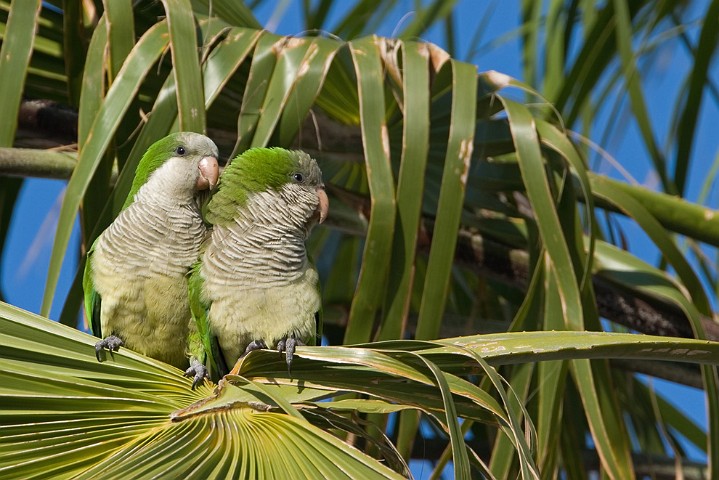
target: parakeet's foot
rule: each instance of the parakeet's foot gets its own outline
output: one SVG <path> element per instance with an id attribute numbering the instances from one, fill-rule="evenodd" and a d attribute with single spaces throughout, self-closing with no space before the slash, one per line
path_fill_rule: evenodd
<path id="1" fill-rule="evenodd" d="M 277 350 L 281 353 L 286 351 L 286 360 L 288 368 L 288 371 L 290 371 L 296 346 L 302 346 L 306 344 L 300 340 L 296 338 L 294 331 L 288 336 L 284 338 L 279 340 L 277 344 Z"/>
<path id="2" fill-rule="evenodd" d="M 243 357 L 252 351 L 262 349 L 267 349 L 267 345 L 266 345 L 265 341 L 260 339 L 261 340 L 254 340 L 248 344 L 244 352 L 241 356 L 242 357 Z"/>
<path id="3" fill-rule="evenodd" d="M 99 362 L 102 362 L 101 354 L 105 348 L 111 352 L 118 351 L 120 347 L 124 345 L 124 341 L 115 335 L 111 335 L 99 341 L 95 345 L 96 357 Z"/>
<path id="4" fill-rule="evenodd" d="M 185 371 L 184 376 L 193 378 L 192 389 L 193 390 L 202 382 L 204 378 L 208 377 L 208 371 L 206 367 L 195 359 L 192 358 L 190 367 Z"/>

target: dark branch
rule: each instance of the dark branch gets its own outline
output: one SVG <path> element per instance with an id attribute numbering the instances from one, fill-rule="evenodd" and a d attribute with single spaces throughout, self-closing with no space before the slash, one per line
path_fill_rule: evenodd
<path id="1" fill-rule="evenodd" d="M 78 114 L 75 110 L 51 100 L 33 100 L 23 99 L 18 115 L 18 129 L 15 141 L 15 146 L 29 148 L 48 148 L 77 143 L 77 136 Z"/>
<path id="2" fill-rule="evenodd" d="M 636 331 L 647 334 L 690 338 L 694 337 L 689 321 L 677 307 L 658 298 L 642 297 L 639 292 L 629 292 L 598 275 L 593 276 L 593 283 L 599 314 L 607 319 Z M 462 229 L 459 233 L 456 258 L 460 263 L 480 274 L 523 290 L 527 288 L 529 275 L 529 260 L 527 252 L 521 249 L 511 248 L 482 236 L 480 233 Z M 702 323 L 708 338 L 712 340 L 719 340 L 719 325 L 710 318 L 702 317 Z"/>

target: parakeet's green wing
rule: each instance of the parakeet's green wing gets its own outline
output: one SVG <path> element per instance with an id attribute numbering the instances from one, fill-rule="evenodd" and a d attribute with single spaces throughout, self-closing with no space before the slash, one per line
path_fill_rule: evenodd
<path id="1" fill-rule="evenodd" d="M 189 342 L 190 354 L 205 364 L 209 370 L 210 378 L 215 382 L 228 373 L 229 369 L 226 364 L 216 336 L 211 333 L 208 317 L 210 305 L 202 300 L 203 280 L 200 272 L 201 264 L 198 260 L 193 266 L 189 274 L 188 287 L 191 314 L 197 328 L 191 335 Z"/>
<path id="2" fill-rule="evenodd" d="M 84 306 L 87 319 L 93 333 L 97 338 L 102 338 L 101 325 L 101 297 L 94 287 L 91 274 L 92 270 L 92 255 L 94 251 L 97 239 L 88 251 L 83 276 Z"/>

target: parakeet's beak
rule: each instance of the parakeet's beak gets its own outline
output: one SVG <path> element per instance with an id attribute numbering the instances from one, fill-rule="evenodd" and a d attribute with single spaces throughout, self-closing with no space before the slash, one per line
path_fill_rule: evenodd
<path id="1" fill-rule="evenodd" d="M 217 185 L 219 176 L 219 167 L 217 159 L 214 157 L 203 157 L 199 163 L 198 168 L 200 172 L 196 185 L 198 190 L 212 189 Z"/>
<path id="2" fill-rule="evenodd" d="M 316 211 L 319 215 L 318 222 L 321 224 L 326 218 L 328 214 L 329 206 L 329 202 L 328 197 L 323 186 L 317 188 L 316 192 L 319 200 L 318 205 Z"/>

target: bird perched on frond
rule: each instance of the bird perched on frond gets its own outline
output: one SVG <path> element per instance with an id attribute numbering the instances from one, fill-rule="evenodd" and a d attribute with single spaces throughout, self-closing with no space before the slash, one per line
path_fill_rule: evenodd
<path id="1" fill-rule="evenodd" d="M 305 242 L 313 226 L 324 221 L 328 213 L 328 199 L 317 162 L 306 153 L 278 148 L 253 148 L 238 156 L 225 168 L 217 188 L 207 206 L 206 219 L 212 226 L 212 232 L 200 261 L 194 268 L 190 281 L 190 295 L 193 314 L 197 320 L 204 350 L 212 358 L 215 378 L 226 373 L 239 357 L 259 348 L 273 348 L 286 353 L 286 362 L 290 368 L 296 345 L 315 344 L 319 335 L 321 303 L 318 274 L 307 254 Z"/>
<path id="2" fill-rule="evenodd" d="M 187 368 L 197 384 L 207 374 L 204 365 L 196 359 L 189 359 L 189 338 L 196 327 L 189 310 L 188 287 L 188 272 L 197 259 L 206 234 L 206 227 L 201 216 L 199 201 L 200 195 L 217 184 L 219 175 L 217 146 L 206 136 L 188 131 L 171 134 L 151 145 L 139 162 L 131 189 L 122 210 L 113 222 L 95 241 L 89 251 L 83 279 L 85 310 L 94 334 L 101 339 L 95 346 L 97 359 L 101 362 L 106 350 L 116 351 L 122 346 L 183 369 Z"/>

